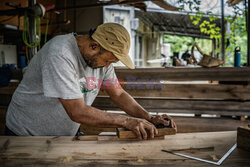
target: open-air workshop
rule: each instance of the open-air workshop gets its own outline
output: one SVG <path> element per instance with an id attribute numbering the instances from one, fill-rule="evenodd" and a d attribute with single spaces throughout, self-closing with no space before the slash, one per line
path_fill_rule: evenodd
<path id="1" fill-rule="evenodd" d="M 25 166 L 44 166 L 121 167 L 134 166 L 157 167 L 201 166 L 250 167 L 250 27 L 249 0 L 84 0 L 0 0 L 0 167 Z"/>

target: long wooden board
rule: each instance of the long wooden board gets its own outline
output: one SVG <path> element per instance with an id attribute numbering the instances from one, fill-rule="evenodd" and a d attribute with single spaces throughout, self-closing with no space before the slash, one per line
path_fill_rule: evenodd
<path id="1" fill-rule="evenodd" d="M 138 68 L 131 70 L 132 69 L 122 68 L 115 68 L 115 71 L 118 78 L 123 80 L 126 81 L 133 79 L 150 79 L 174 81 L 206 81 L 210 80 L 215 81 L 250 81 L 250 75 L 249 77 L 250 69 L 249 67 L 234 68 L 236 67 L 227 67 L 205 68 L 198 68 L 200 67 L 194 68 L 182 68 L 177 67 L 179 68 Z M 20 70 L 13 70 L 13 79 L 20 79 L 22 78 L 22 74 Z"/>
<path id="2" fill-rule="evenodd" d="M 121 84 L 124 90 L 125 90 L 131 95 L 135 97 L 153 97 L 186 98 L 192 98 L 213 99 L 227 99 L 246 100 L 250 100 L 250 85 L 235 85 L 213 84 L 183 84 L 179 83 L 173 84 L 152 84 L 145 82 L 143 83 L 139 83 Z M 17 87 L 19 83 L 10 83 L 9 85 L 4 87 L 0 87 L 0 95 L 12 95 Z M 107 95 L 104 90 L 100 90 L 99 94 L 100 96 Z"/>
<path id="3" fill-rule="evenodd" d="M 153 112 L 174 113 L 185 113 L 202 114 L 206 114 L 229 115 L 238 115 L 236 116 L 245 115 L 250 115 L 250 101 L 245 101 L 223 100 L 213 100 L 191 99 L 180 99 L 158 98 L 135 98 L 136 101 L 149 112 Z M 95 99 L 95 100 L 92 106 L 102 109 L 107 110 L 119 110 L 119 108 L 111 101 L 109 97 L 104 97 L 106 96 L 100 97 L 100 96 Z"/>
<path id="4" fill-rule="evenodd" d="M 96 141 L 72 141 L 72 136 L 52 137 L 54 136 L 34 137 L 10 137 L 4 136 L 0 137 L 0 164 L 3 166 L 46 166 L 96 166 L 125 166 L 142 165 L 147 167 L 151 166 L 160 167 L 168 165 L 175 166 L 209 166 L 209 164 L 191 160 L 184 158 L 161 152 L 161 149 L 166 149 L 197 157 L 215 161 L 224 155 L 227 150 L 236 142 L 236 131 L 231 132 L 194 133 L 181 134 L 165 136 L 165 140 L 133 141 L 104 141 L 100 142 Z M 221 165 L 224 166 L 244 166 L 249 166 L 250 160 L 246 152 L 236 149 L 234 153 Z"/>
<path id="5" fill-rule="evenodd" d="M 186 98 L 213 99 L 223 99 L 246 100 L 250 100 L 250 85 L 235 85 L 213 84 L 185 84 L 181 83 L 171 84 L 152 84 L 145 82 L 144 83 L 126 84 L 122 84 L 123 89 L 128 92 L 128 93 L 134 97 L 152 97 L 175 98 Z M 103 96 L 107 95 L 104 90 L 100 90 L 99 95 Z"/>
<path id="6" fill-rule="evenodd" d="M 231 67 L 218 67 L 216 68 L 137 68 L 132 70 L 130 69 L 125 69 L 119 68 L 115 69 L 116 74 L 119 79 L 123 79 L 125 81 L 133 79 L 131 78 L 142 79 L 159 79 L 171 81 L 190 81 L 194 80 L 199 81 L 205 81 L 209 80 L 218 81 L 250 81 L 250 68 L 248 67 L 237 68 Z"/>

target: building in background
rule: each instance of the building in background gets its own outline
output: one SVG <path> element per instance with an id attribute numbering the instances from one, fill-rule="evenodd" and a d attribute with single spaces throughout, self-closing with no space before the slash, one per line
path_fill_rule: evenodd
<path id="1" fill-rule="evenodd" d="M 132 7 L 128 7 L 116 5 L 110 6 L 103 6 L 103 19 L 104 23 L 109 22 L 114 22 L 123 25 L 127 29 L 131 36 L 131 48 L 129 54 L 134 63 L 136 67 L 160 67 L 161 63 L 157 62 L 152 63 L 148 60 L 158 59 L 162 58 L 161 56 L 162 34 L 159 32 L 154 30 L 150 23 L 148 23 L 142 18 L 138 14 L 138 9 Z M 114 65 L 117 66 L 122 66 L 121 62 Z M 167 54 L 169 53 L 164 53 Z"/>

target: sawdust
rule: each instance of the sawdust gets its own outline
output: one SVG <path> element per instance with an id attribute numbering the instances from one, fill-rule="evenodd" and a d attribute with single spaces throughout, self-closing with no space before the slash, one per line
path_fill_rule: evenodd
<path id="1" fill-rule="evenodd" d="M 67 163 L 71 161 L 72 159 L 72 157 L 70 156 L 61 156 L 63 157 L 59 157 L 58 160 L 59 162 L 63 163 Z"/>
<path id="2" fill-rule="evenodd" d="M 138 156 L 137 158 L 137 162 L 141 163 L 144 162 L 143 157 L 142 156 Z"/>

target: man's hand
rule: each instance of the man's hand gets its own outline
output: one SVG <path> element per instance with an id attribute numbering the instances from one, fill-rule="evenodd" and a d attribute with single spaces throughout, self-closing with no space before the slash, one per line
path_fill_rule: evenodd
<path id="1" fill-rule="evenodd" d="M 166 114 L 161 115 L 153 116 L 152 117 L 150 121 L 152 123 L 157 126 L 158 125 L 164 125 L 164 126 L 173 128 L 177 130 L 177 127 L 173 119 L 174 118 L 172 118 Z"/>
<path id="2" fill-rule="evenodd" d="M 155 137 L 153 136 L 158 134 L 158 131 L 155 126 L 151 123 L 144 119 L 129 117 L 128 117 L 125 123 L 124 127 L 128 129 L 133 131 L 137 136 L 140 139 L 147 139 L 148 137 L 147 130 L 149 132 L 150 136 L 149 136 L 150 138 L 154 138 Z"/>

